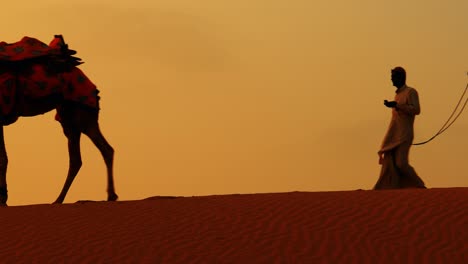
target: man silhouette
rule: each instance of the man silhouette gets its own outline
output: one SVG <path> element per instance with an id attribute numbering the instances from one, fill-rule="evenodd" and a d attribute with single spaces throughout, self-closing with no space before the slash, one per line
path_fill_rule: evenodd
<path id="1" fill-rule="evenodd" d="M 409 151 L 413 141 L 414 133 L 413 125 L 414 125 L 415 116 L 420 114 L 419 96 L 416 90 L 406 85 L 406 71 L 401 67 L 397 67 L 391 70 L 391 78 L 393 85 L 397 88 L 394 102 L 384 101 L 385 106 L 392 109 L 392 116 L 391 121 L 381 147 L 378 153 L 379 157 L 379 162 L 382 166 L 379 179 L 373 189 L 413 188 L 426 188 L 424 183 L 413 168 L 409 163 Z"/>

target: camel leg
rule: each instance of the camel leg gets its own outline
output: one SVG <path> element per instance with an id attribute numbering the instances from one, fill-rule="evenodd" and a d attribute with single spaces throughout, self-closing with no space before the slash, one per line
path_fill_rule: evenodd
<path id="1" fill-rule="evenodd" d="M 8 162 L 8 159 L 5 146 L 4 137 L 3 126 L 1 126 L 0 133 L 0 206 L 2 205 L 6 205 L 6 204 L 8 197 L 7 191 L 6 174 Z"/>
<path id="2" fill-rule="evenodd" d="M 81 167 L 82 163 L 80 149 L 80 139 L 81 133 L 80 131 L 67 126 L 63 126 L 64 132 L 68 140 L 69 162 L 69 168 L 67 177 L 64 185 L 60 194 L 54 203 L 55 204 L 61 204 L 64 200 L 69 189 L 74 179 Z"/>
<path id="3" fill-rule="evenodd" d="M 115 201 L 119 198 L 115 192 L 113 176 L 113 164 L 114 150 L 106 140 L 100 131 L 99 126 L 97 122 L 96 122 L 91 125 L 83 132 L 89 137 L 99 150 L 101 153 L 105 162 L 107 169 L 107 183 L 108 201 Z"/>

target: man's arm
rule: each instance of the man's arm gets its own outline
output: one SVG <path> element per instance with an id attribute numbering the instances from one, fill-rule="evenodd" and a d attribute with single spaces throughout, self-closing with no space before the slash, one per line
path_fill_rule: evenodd
<path id="1" fill-rule="evenodd" d="M 406 104 L 402 104 L 398 103 L 396 107 L 397 111 L 402 111 L 407 114 L 412 115 L 418 115 L 420 114 L 420 110 L 419 97 L 417 91 L 413 89 L 411 89 L 408 94 L 408 99 Z"/>

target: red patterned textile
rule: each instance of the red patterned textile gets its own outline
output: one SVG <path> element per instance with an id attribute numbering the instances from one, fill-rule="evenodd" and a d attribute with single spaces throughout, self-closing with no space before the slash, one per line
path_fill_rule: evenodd
<path id="1" fill-rule="evenodd" d="M 59 45 L 50 46 L 36 39 L 28 37 L 24 37 L 18 42 L 9 44 L 5 42 L 0 42 L 0 60 L 13 61 L 18 61 L 35 58 L 48 55 L 60 55 L 60 49 Z"/>
<path id="2" fill-rule="evenodd" d="M 63 70 L 57 70 L 57 67 L 51 68 L 54 62 L 46 56 L 50 57 L 63 55 L 60 49 L 64 42 L 56 37 L 49 46 L 33 38 L 24 37 L 21 41 L 13 44 L 0 43 L 0 123 L 4 125 L 16 121 L 18 113 L 15 113 L 15 107 L 17 103 L 17 98 L 26 97 L 29 99 L 37 99 L 46 98 L 49 96 L 58 95 L 66 101 L 75 102 L 87 107 L 98 109 L 99 92 L 96 87 L 77 66 L 63 67 Z M 47 58 L 39 62 L 33 62 L 29 63 L 26 61 L 40 57 Z M 56 119 L 60 122 L 60 116 L 56 115 Z"/>

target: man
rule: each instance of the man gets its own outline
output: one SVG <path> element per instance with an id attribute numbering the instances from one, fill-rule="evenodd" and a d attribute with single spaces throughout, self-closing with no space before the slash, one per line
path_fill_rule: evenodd
<path id="1" fill-rule="evenodd" d="M 424 183 L 410 164 L 408 159 L 409 151 L 413 141 L 414 133 L 413 125 L 414 125 L 415 116 L 420 114 L 419 98 L 416 89 L 406 86 L 406 71 L 401 67 L 397 67 L 391 70 L 391 78 L 393 85 L 397 88 L 394 102 L 384 101 L 385 106 L 392 109 L 392 118 L 386 135 L 383 141 L 381 148 L 378 153 L 379 157 L 379 162 L 382 166 L 379 179 L 373 189 L 413 188 L 426 188 Z"/>

